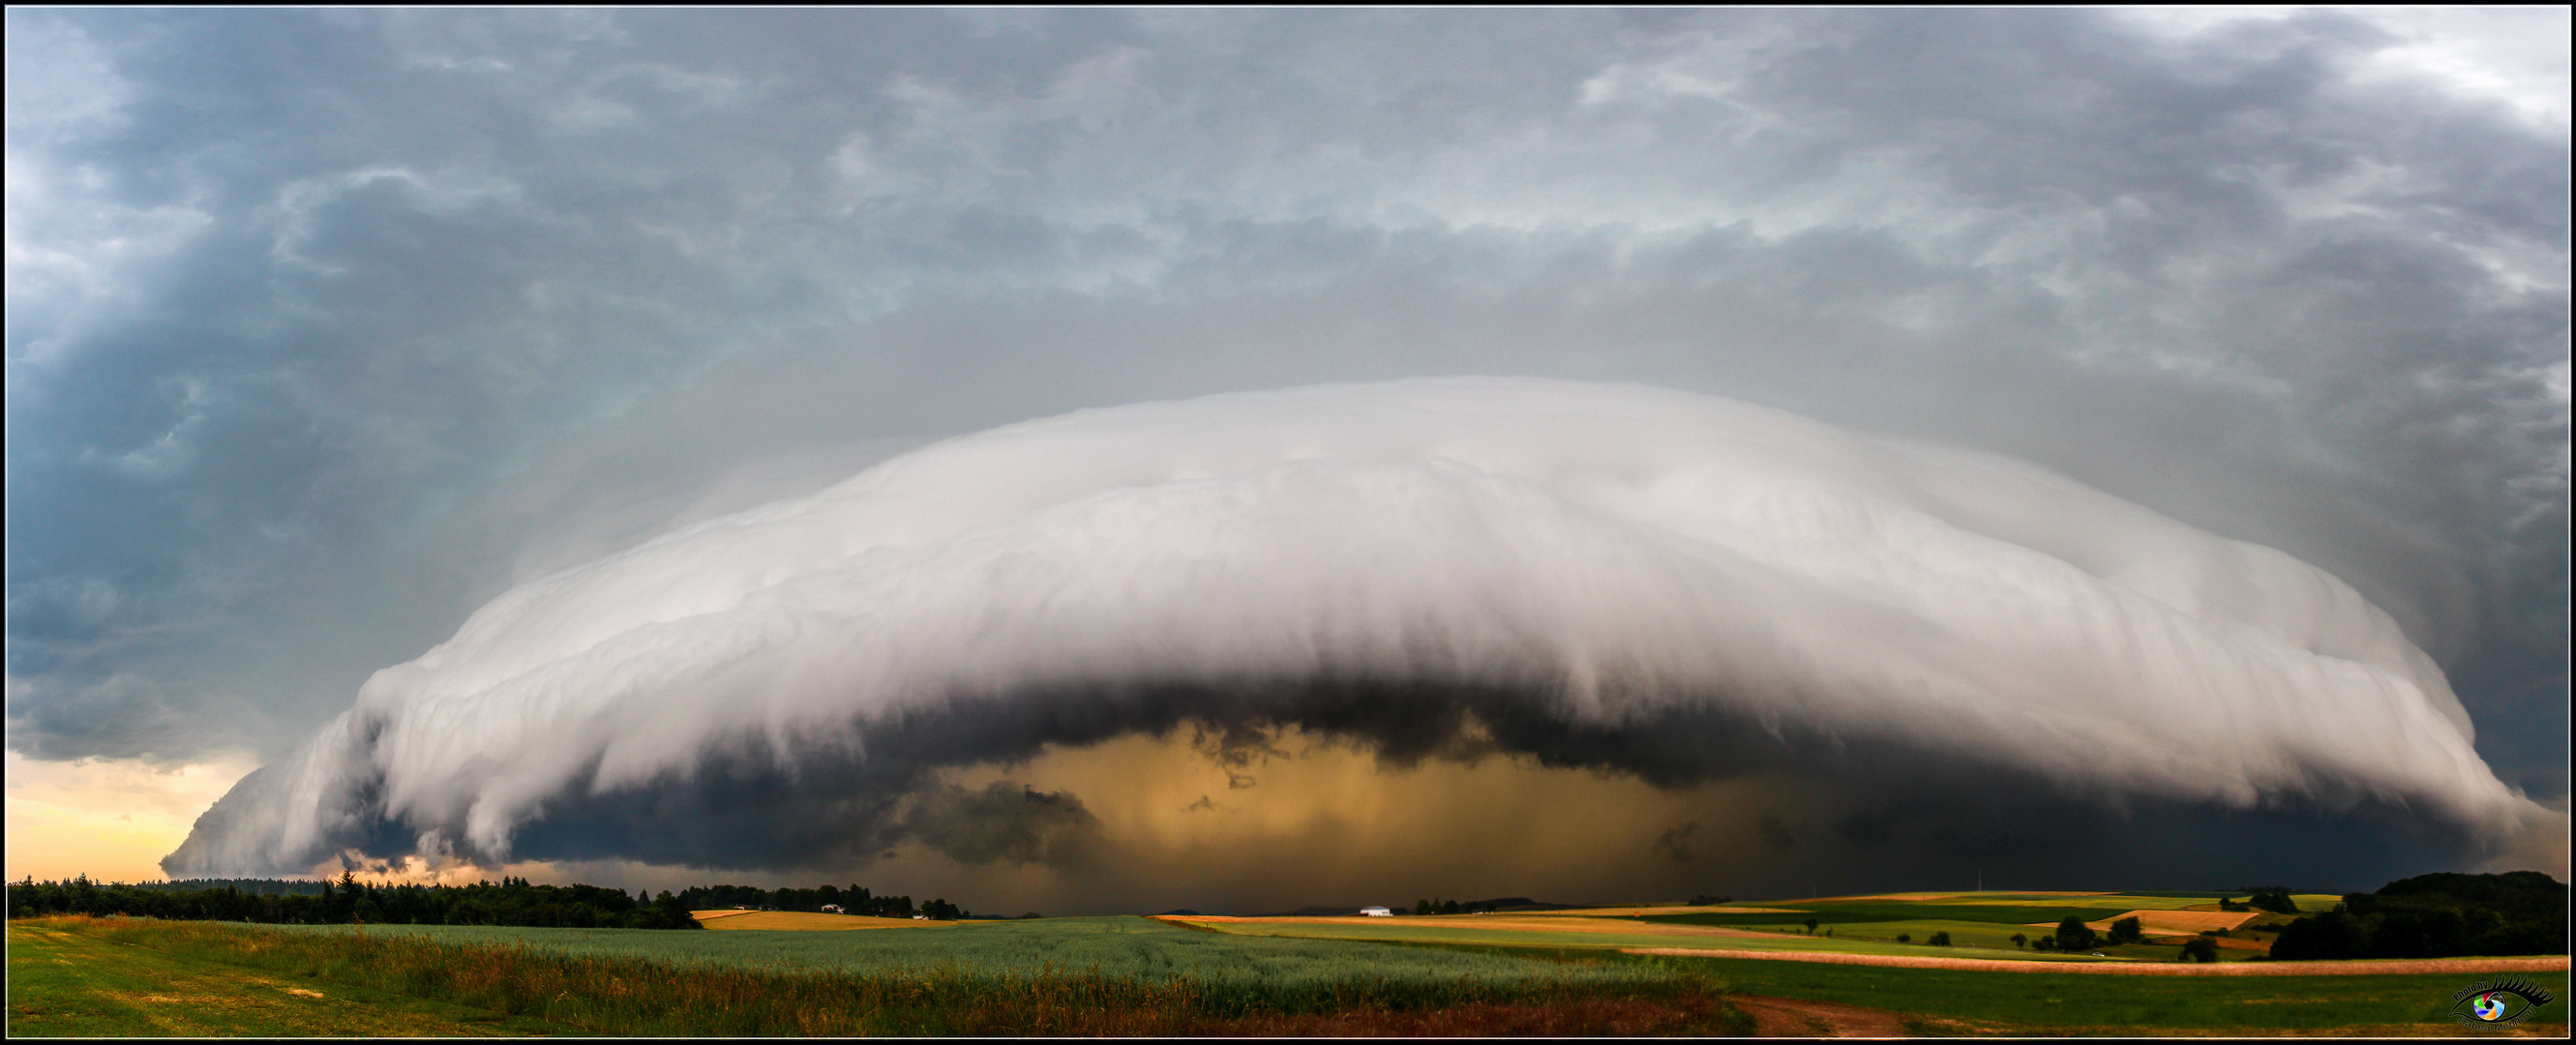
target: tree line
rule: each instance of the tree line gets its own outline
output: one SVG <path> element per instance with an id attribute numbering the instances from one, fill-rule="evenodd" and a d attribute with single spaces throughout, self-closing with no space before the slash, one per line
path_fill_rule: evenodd
<path id="1" fill-rule="evenodd" d="M 466 885 L 376 884 L 357 880 L 351 872 L 336 881 L 224 880 L 220 883 L 98 883 L 82 875 L 68 881 L 35 881 L 32 877 L 6 886 L 8 915 L 15 918 L 57 914 L 118 915 L 176 920 L 215 920 L 278 924 L 394 924 L 666 929 L 698 929 L 686 906 L 666 890 L 656 899 L 591 885 L 536 885 L 518 876 Z"/>
<path id="2" fill-rule="evenodd" d="M 842 913 L 853 915 L 909 918 L 918 915 L 933 920 L 957 920 L 977 917 L 943 898 L 922 902 L 917 908 L 910 896 L 876 896 L 867 888 L 853 884 L 844 889 L 827 884 L 811 889 L 787 888 L 768 890 L 753 886 L 719 885 L 684 888 L 678 895 L 685 908 L 695 910 L 738 908 L 781 911 Z"/>
<path id="3" fill-rule="evenodd" d="M 736 908 L 947 920 L 974 918 L 972 913 L 940 897 L 917 904 L 907 895 L 878 896 L 863 886 L 765 889 L 732 885 L 696 886 L 655 896 L 590 885 L 537 885 L 517 876 L 465 885 L 373 884 L 346 872 L 337 880 L 255 879 L 203 879 L 129 884 L 94 882 L 84 874 L 63 882 L 28 879 L 5 885 L 9 917 L 72 914 L 287 924 L 396 924 L 668 929 L 698 929 L 691 911 Z"/>
<path id="4" fill-rule="evenodd" d="M 2390 883 L 2374 893 L 2349 893 L 2331 911 L 2303 916 L 2283 927 L 2269 955 L 2278 960 L 2544 955 L 2569 953 L 2569 886 L 2539 872 L 2523 871 L 2500 874 L 2431 873 Z"/>

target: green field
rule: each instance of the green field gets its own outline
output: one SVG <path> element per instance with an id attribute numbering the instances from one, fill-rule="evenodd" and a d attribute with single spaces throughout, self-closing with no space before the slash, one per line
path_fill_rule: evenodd
<path id="1" fill-rule="evenodd" d="M 454 1028 L 473 1020 L 503 1020 L 501 1033 L 666 1036 L 1037 1035 L 1126 1036 L 1726 1034 L 1747 1030 L 1710 981 L 1633 963 L 1407 949 L 1377 944 L 1225 937 L 1133 918 L 973 924 L 938 933 L 658 932 L 639 930 L 286 929 L 228 923 L 65 917 L 11 923 L 12 960 L 59 961 L 52 991 L 22 991 L 13 963 L 10 1032 L 104 1035 L 477 1033 Z M 274 984 L 293 984 L 301 1001 L 379 998 L 382 1013 L 447 1012 L 448 1017 L 368 1020 L 326 1012 L 255 1022 L 149 1022 L 131 1014 L 64 1019 L 75 1001 L 107 1014 L 97 997 L 157 995 L 183 1014 L 223 1009 Z M 815 943 L 916 940 L 910 950 L 830 954 Z M 174 983 L 210 970 L 230 979 L 230 993 Z M 48 941 L 52 949 L 38 956 L 21 939 Z"/>
<path id="2" fill-rule="evenodd" d="M 941 933 L 873 932 L 822 933 L 775 930 L 681 933 L 618 929 L 542 929 L 503 927 L 319 926 L 278 927 L 294 933 L 416 938 L 446 943 L 487 943 L 541 948 L 573 957 L 656 960 L 691 967 L 836 972 L 927 977 L 949 969 L 1021 980 L 1043 975 L 1080 974 L 1163 982 L 1185 977 L 1209 984 L 1261 984 L 1265 990 L 1304 991 L 1357 980 L 1410 985 L 1461 983 L 1504 985 L 1550 982 L 1602 987 L 1635 986 L 1658 978 L 1630 966 L 1582 966 L 1502 954 L 1467 954 L 1371 946 L 1350 942 L 1196 931 L 1147 918 L 1119 916 L 963 923 Z"/>
<path id="3" fill-rule="evenodd" d="M 1847 1005 L 1896 1014 L 1909 1033 L 2057 1035 L 2260 1033 L 2481 1034 L 2448 1018 L 2453 994 L 2479 974 L 2296 976 L 2133 976 L 1904 968 L 1620 953 L 1617 947 L 1695 945 L 1963 957 L 2031 956 L 2026 952 L 1787 935 L 1748 940 L 1618 932 L 1615 918 L 1568 918 L 1604 933 L 1477 928 L 1474 918 L 1224 922 L 1220 932 L 1131 917 L 969 922 L 941 932 L 710 932 L 450 927 L 293 927 L 70 917 L 10 923 L 10 1033 L 54 1036 L 587 1035 L 1546 1035 L 1747 1033 L 1752 1024 L 1721 1001 L 1725 994 Z M 2556 998 L 2524 1030 L 2564 1036 L 2568 974 L 2527 975 Z M 1946 925 L 1955 937 L 2012 928 L 1980 919 L 1918 918 L 1849 927 Z M 1916 914 L 1955 914 L 1961 905 L 1921 904 Z M 2136 955 L 2162 959 L 2164 945 Z"/>
<path id="4" fill-rule="evenodd" d="M 1892 942 L 1895 933 L 1913 931 L 1903 927 L 1889 931 L 1884 939 L 1851 938 L 1781 934 L 1756 937 L 1717 937 L 1618 932 L 1614 930 L 1571 932 L 1485 928 L 1464 919 L 1393 919 L 1370 924 L 1298 922 L 1240 922 L 1224 924 L 1219 930 L 1229 935 L 1278 937 L 1296 939 L 1469 944 L 1567 951 L 1591 949 L 1698 947 L 1739 950 L 1859 954 L 2078 960 L 2074 957 L 2014 952 L 2005 932 L 1997 934 L 1998 947 L 1992 949 L 1963 946 L 1944 949 Z M 1946 923 L 1919 922 L 1936 928 L 1913 933 L 1919 941 Z M 1982 923 L 1957 923 L 1989 931 L 1997 927 Z"/>
<path id="5" fill-rule="evenodd" d="M 270 974 L 220 962 L 183 957 L 51 927 L 11 923 L 7 930 L 8 1032 L 11 1037 L 530 1036 L 573 1034 L 572 1029 L 520 1016 L 288 974 Z"/>
<path id="6" fill-rule="evenodd" d="M 1912 1014 L 1917 1033 L 2121 1033 L 2135 1029 L 2241 1031 L 2276 1030 L 2345 1031 L 2368 1028 L 2391 1034 L 2442 1035 L 2486 1033 L 2449 1019 L 2453 994 L 2479 976 L 2461 974 L 2320 976 L 2122 976 L 2077 974 L 2008 973 L 1814 964 L 1737 959 L 1672 958 L 1746 993 L 1852 1004 Z M 2568 972 L 2523 974 L 2559 1000 L 2534 1012 L 2533 1028 L 2558 1037 L 2566 1035 Z M 1937 1020 L 1963 1021 L 1968 1027 L 1941 1027 Z"/>

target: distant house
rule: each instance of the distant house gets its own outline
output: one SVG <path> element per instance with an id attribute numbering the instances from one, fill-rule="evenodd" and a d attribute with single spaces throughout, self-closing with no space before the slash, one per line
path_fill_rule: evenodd
<path id="1" fill-rule="evenodd" d="M 912 920 L 928 920 L 928 916 L 925 914 L 916 914 L 912 916 Z"/>
<path id="2" fill-rule="evenodd" d="M 1372 906 L 1361 908 L 1360 915 L 1374 917 L 1390 917 L 1394 915 L 1390 908 L 1383 906 Z"/>
<path id="3" fill-rule="evenodd" d="M 833 904 L 827 904 L 821 906 L 820 910 L 824 913 L 837 914 L 842 914 L 846 913 L 843 905 Z"/>

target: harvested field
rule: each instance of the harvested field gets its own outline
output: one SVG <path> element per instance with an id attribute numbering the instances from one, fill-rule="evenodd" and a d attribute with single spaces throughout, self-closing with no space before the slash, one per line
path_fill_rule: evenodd
<path id="1" fill-rule="evenodd" d="M 2246 962 L 2219 964 L 2102 961 L 2096 962 L 2054 962 L 2020 959 L 1967 959 L 1837 953 L 1673 948 L 1623 948 L 1626 953 L 1660 955 L 1808 962 L 1812 963 L 1986 971 L 2167 976 L 2290 975 L 2378 975 L 2452 973 L 2472 977 L 2499 972 L 2567 971 L 2571 964 L 2568 956 L 2383 960 L 2277 962 Z"/>
<path id="2" fill-rule="evenodd" d="M 2114 895 L 2110 893 L 2087 891 L 2017 891 L 2008 893 L 1952 892 L 1918 892 L 1858 895 L 1823 898 L 1810 901 L 1809 906 L 1856 902 L 1943 902 L 1947 901 L 1980 903 L 2023 904 L 2034 898 L 2084 897 Z"/>
<path id="3" fill-rule="evenodd" d="M 908 928 L 953 928 L 957 922 L 887 918 L 820 913 L 771 911 L 710 910 L 690 912 L 703 928 L 714 930 L 761 930 L 830 931 Z"/>
<path id="4" fill-rule="evenodd" d="M 1733 906 L 1697 906 L 1668 904 L 1661 905 L 1579 908 L 1550 911 L 1510 912 L 1511 917 L 1636 917 L 1646 915 L 1704 914 L 1780 914 L 1801 913 L 1801 909 L 1784 907 Z"/>
<path id="5" fill-rule="evenodd" d="M 2195 935 L 2203 931 L 2237 929 L 2261 916 L 2261 912 L 2245 913 L 2205 911 L 2141 909 L 2129 911 L 2113 917 L 2085 923 L 2097 932 L 2107 932 L 2113 922 L 2123 918 L 2136 917 L 2145 931 L 2181 935 Z M 2037 927 L 2054 929 L 2058 922 L 2029 923 Z"/>

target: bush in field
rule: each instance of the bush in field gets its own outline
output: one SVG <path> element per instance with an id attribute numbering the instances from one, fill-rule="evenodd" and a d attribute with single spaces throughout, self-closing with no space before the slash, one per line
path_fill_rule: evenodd
<path id="1" fill-rule="evenodd" d="M 2042 935 L 2031 940 L 2031 950 L 2045 952 L 2056 950 L 2057 942 L 2055 935 Z"/>
<path id="2" fill-rule="evenodd" d="M 2016 932 L 2009 937 L 2017 948 L 2025 946 L 2028 941 L 2028 937 L 2022 933 Z"/>
<path id="3" fill-rule="evenodd" d="M 2134 916 L 2116 920 L 2111 925 L 2107 940 L 2114 945 L 2133 943 L 2143 939 L 2144 935 L 2140 919 Z"/>
<path id="4" fill-rule="evenodd" d="M 1911 943 L 1911 938 L 1909 933 L 1899 933 L 1896 938 L 1896 942 L 1903 943 Z"/>
<path id="5" fill-rule="evenodd" d="M 1937 931 L 1926 941 L 1929 946 L 1949 947 L 1953 944 L 1949 933 L 1945 931 Z"/>
<path id="6" fill-rule="evenodd" d="M 2207 937 L 2197 937 L 2183 944 L 2181 950 L 2181 960 L 2187 962 L 2196 961 L 2206 963 L 2215 963 L 2218 959 L 2215 941 Z"/>

